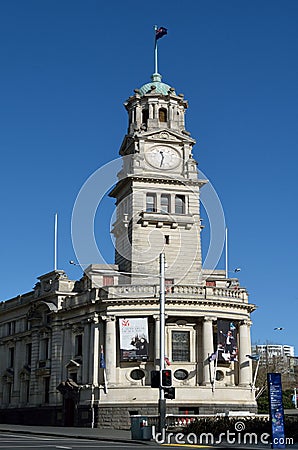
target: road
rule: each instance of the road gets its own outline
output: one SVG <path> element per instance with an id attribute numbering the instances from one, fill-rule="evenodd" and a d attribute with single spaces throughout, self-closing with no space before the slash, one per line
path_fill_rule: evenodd
<path id="1" fill-rule="evenodd" d="M 128 443 L 116 441 L 105 441 L 85 439 L 79 439 L 71 437 L 62 437 L 34 435 L 34 434 L 27 435 L 7 432 L 0 432 L 0 450 L 29 449 L 51 450 L 64 449 L 84 450 L 91 449 L 108 449 L 106 450 L 113 449 L 139 450 L 150 449 L 161 449 L 165 450 L 167 448 L 173 450 L 177 449 L 192 450 L 199 447 L 197 446 L 193 447 L 185 446 L 174 446 L 158 445 L 154 442 L 134 443 Z"/>
<path id="2" fill-rule="evenodd" d="M 70 450 L 86 450 L 90 449 L 107 450 L 119 450 L 123 449 L 128 450 L 162 449 L 177 450 L 190 450 L 206 448 L 215 448 L 219 449 L 228 448 L 235 449 L 240 448 L 244 450 L 261 450 L 270 449 L 270 445 L 261 446 L 233 445 L 226 445 L 222 444 L 219 446 L 209 445 L 192 445 L 158 444 L 153 441 L 141 443 L 137 442 L 122 442 L 118 440 L 113 441 L 112 439 L 108 441 L 96 439 L 78 438 L 71 436 L 67 437 L 51 436 L 36 434 L 27 434 L 8 431 L 4 432 L 0 432 L 0 450 L 28 449 L 53 450 L 61 449 Z M 298 449 L 298 444 L 286 446 L 291 450 Z"/>
<path id="3" fill-rule="evenodd" d="M 132 445 L 120 442 L 109 442 L 97 440 L 83 439 L 78 439 L 70 437 L 57 437 L 53 436 L 49 437 L 48 436 L 16 434 L 10 433 L 0 433 L 0 450 L 8 449 L 12 450 L 15 449 L 39 449 L 43 450 L 70 449 L 82 450 L 93 449 L 128 449 L 126 450 L 135 449 L 144 449 L 145 445 L 132 444 Z"/>

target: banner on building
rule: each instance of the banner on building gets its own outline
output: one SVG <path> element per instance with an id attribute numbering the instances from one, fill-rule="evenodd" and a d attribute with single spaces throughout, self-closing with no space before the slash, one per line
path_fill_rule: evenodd
<path id="1" fill-rule="evenodd" d="M 119 319 L 120 343 L 120 357 L 121 361 L 130 361 L 137 360 L 146 361 L 148 358 L 148 346 L 149 342 L 148 333 L 148 323 L 147 318 L 128 318 L 123 319 Z"/>
<path id="2" fill-rule="evenodd" d="M 229 363 L 234 361 L 238 361 L 237 331 L 235 324 L 231 321 L 225 320 L 217 320 L 217 352 L 218 362 L 225 362 Z"/>

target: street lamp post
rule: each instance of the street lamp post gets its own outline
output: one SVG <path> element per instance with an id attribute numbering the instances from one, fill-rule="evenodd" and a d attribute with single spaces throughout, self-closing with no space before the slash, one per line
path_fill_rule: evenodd
<path id="1" fill-rule="evenodd" d="M 160 255 L 160 360 L 159 364 L 160 370 L 160 378 L 161 380 L 162 371 L 165 367 L 165 256 L 162 252 Z M 158 405 L 159 407 L 159 430 L 162 434 L 166 427 L 166 400 L 164 394 L 164 389 L 160 384 L 159 391 L 159 401 Z"/>

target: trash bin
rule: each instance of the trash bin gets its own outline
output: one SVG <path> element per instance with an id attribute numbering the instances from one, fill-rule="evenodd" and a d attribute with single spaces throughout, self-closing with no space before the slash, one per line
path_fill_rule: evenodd
<path id="1" fill-rule="evenodd" d="M 152 427 L 148 425 L 148 418 L 145 416 L 131 416 L 131 439 L 134 440 L 151 440 L 152 436 Z"/>

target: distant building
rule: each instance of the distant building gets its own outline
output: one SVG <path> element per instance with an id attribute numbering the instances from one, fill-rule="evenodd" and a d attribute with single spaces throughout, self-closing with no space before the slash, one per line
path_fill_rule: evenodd
<path id="1" fill-rule="evenodd" d="M 185 128 L 185 112 L 188 105 L 182 94 L 177 95 L 174 89 L 161 81 L 161 75 L 154 73 L 151 81 L 135 91 L 125 104 L 129 118 L 128 131 L 119 150 L 125 160 L 118 182 L 109 195 L 116 200 L 116 218 L 113 229 L 116 250 L 115 265 L 89 265 L 80 281 L 70 280 L 62 269 L 41 276 L 33 291 L 4 302 L 0 306 L 0 422 L 36 423 L 65 425 L 129 427 L 129 414 L 157 414 L 158 390 L 150 387 L 150 372 L 159 367 L 159 254 L 162 248 L 166 258 L 166 355 L 173 373 L 173 384 L 176 388 L 176 399 L 167 401 L 169 413 L 214 413 L 229 410 L 257 411 L 252 384 L 251 360 L 247 356 L 250 352 L 250 315 L 256 307 L 248 302 L 248 294 L 237 279 L 226 279 L 224 271 L 202 271 L 200 202 L 200 191 L 206 182 L 198 178 L 197 164 L 192 155 L 194 140 Z"/>
<path id="2" fill-rule="evenodd" d="M 260 354 L 263 358 L 267 358 L 266 357 L 270 359 L 274 357 L 288 357 L 286 356 L 294 357 L 294 346 L 277 344 L 264 344 L 262 345 L 256 345 L 252 346 L 252 349 L 253 353 L 257 353 Z"/>

